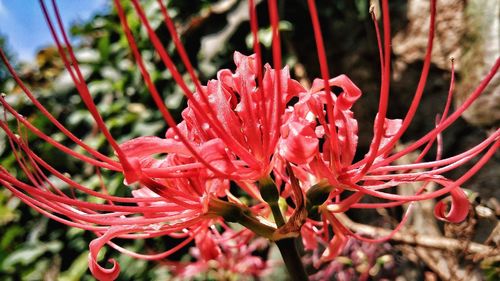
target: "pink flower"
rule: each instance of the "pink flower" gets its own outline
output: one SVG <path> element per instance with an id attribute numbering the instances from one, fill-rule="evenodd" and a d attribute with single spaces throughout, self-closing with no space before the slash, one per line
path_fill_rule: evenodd
<path id="1" fill-rule="evenodd" d="M 217 80 L 212 80 L 189 100 L 187 108 L 182 112 L 183 121 L 177 125 L 177 130 L 187 137 L 193 147 L 207 147 L 203 159 L 229 179 L 240 180 L 256 180 L 269 174 L 272 169 L 272 163 L 271 159 L 275 153 L 279 130 L 270 120 L 274 104 L 273 99 L 275 71 L 266 65 L 261 86 L 257 87 L 256 82 L 257 72 L 255 56 L 245 56 L 237 52 L 233 55 L 236 66 L 235 74 L 227 69 L 219 71 L 217 75 Z M 288 69 L 281 70 L 282 92 L 282 103 L 286 103 L 302 89 L 297 81 L 290 79 Z M 171 128 L 167 131 L 166 141 L 177 142 L 181 150 L 184 146 L 179 140 L 175 129 Z M 178 166 L 180 171 L 190 171 L 189 167 Z M 203 104 L 203 95 L 207 96 L 208 104 Z M 134 141 L 134 145 L 141 145 L 140 139 Z M 149 139 L 145 139 L 146 143 L 154 145 Z M 159 139 L 158 144 L 165 142 Z M 209 116 L 212 112 L 216 116 Z M 198 160 L 193 156 L 193 161 Z M 208 155 L 213 155 L 213 159 Z"/>
<path id="2" fill-rule="evenodd" d="M 89 189 L 61 173 L 32 151 L 20 128 L 16 134 L 6 121 L 0 121 L 0 126 L 7 136 L 19 168 L 28 180 L 22 181 L 0 166 L 0 184 L 41 213 L 64 224 L 94 232 L 97 238 L 90 243 L 89 268 L 98 280 L 116 280 L 120 270 L 117 262 L 111 259 L 112 267 L 106 270 L 97 263 L 97 253 L 106 244 L 133 257 L 154 260 L 164 259 L 192 241 L 197 245 L 192 251 L 196 260 L 189 264 L 177 264 L 175 268 L 180 275 L 188 277 L 214 267 L 236 273 L 258 275 L 268 268 L 266 261 L 252 254 L 262 243 L 256 236 L 261 236 L 277 243 L 301 235 L 306 250 L 317 250 L 318 244 L 328 245 L 315 262 L 316 266 L 329 262 L 339 254 L 351 237 L 367 241 L 383 241 L 391 237 L 368 239 L 352 232 L 340 222 L 337 214 L 356 208 L 385 208 L 446 195 L 452 196 L 450 209 L 442 201 L 436 205 L 435 214 L 439 219 L 455 222 L 463 220 L 468 212 L 469 204 L 461 185 L 479 170 L 497 150 L 500 144 L 500 129 L 496 130 L 480 144 L 458 155 L 445 158 L 441 156 L 441 133 L 455 121 L 482 92 L 497 72 L 500 65 L 499 58 L 489 73 L 461 107 L 449 114 L 454 81 L 453 72 L 447 103 L 433 130 L 401 150 L 395 152 L 395 147 L 413 119 L 423 93 L 429 70 L 435 22 L 435 1 L 432 1 L 430 29 L 427 50 L 420 80 L 406 116 L 401 119 L 387 119 L 391 71 L 390 24 L 387 0 L 382 1 L 383 43 L 374 18 L 380 50 L 381 78 L 379 110 L 374 118 L 373 137 L 369 150 L 363 159 L 354 161 L 358 144 L 358 124 L 351 107 L 362 97 L 362 91 L 345 75 L 330 78 L 315 2 L 307 0 L 316 41 L 321 78 L 314 80 L 309 90 L 290 77 L 288 67 L 282 68 L 276 0 L 267 1 L 272 33 L 273 66 L 263 64 L 258 39 L 257 15 L 254 1 L 249 1 L 250 25 L 254 41 L 254 55 L 247 56 L 234 52 L 235 71 L 224 69 L 204 86 L 198 79 L 163 2 L 158 0 L 165 23 L 195 89 L 191 90 L 152 28 L 139 2 L 132 0 L 132 4 L 156 51 L 176 82 L 188 99 L 188 104 L 182 113 L 182 121 L 177 124 L 165 105 L 149 74 L 130 29 L 120 1 L 115 0 L 115 5 L 138 68 L 150 93 L 169 128 L 164 137 L 144 136 L 118 144 L 106 126 L 93 100 L 62 26 L 57 6 L 53 5 L 55 21 L 51 17 L 43 0 L 42 8 L 63 61 L 82 99 L 100 131 L 116 154 L 116 158 L 102 154 L 84 143 L 52 116 L 23 83 L 1 52 L 2 59 L 19 86 L 42 114 L 68 138 L 86 152 L 80 153 L 51 138 L 24 118 L 1 96 L 0 100 L 6 112 L 36 136 L 65 153 L 95 167 L 98 173 L 102 168 L 124 175 L 124 185 L 132 189 L 130 198 L 110 195 L 104 185 L 100 191 Z M 133 253 L 113 243 L 113 238 L 144 239 L 165 236 L 182 240 L 174 248 L 155 254 Z M 79 194 L 102 199 L 105 203 L 91 203 L 66 194 L 53 185 L 53 178 L 57 178 Z M 443 174 L 481 155 L 480 161 L 456 180 L 446 178 Z M 394 195 L 389 189 L 405 183 L 421 183 L 421 188 L 412 196 Z M 420 149 L 420 154 L 413 163 L 401 165 L 394 161 Z M 435 161 L 421 162 L 435 141 L 439 149 Z M 365 203 L 361 200 L 367 196 L 384 199 L 384 203 Z M 226 222 L 238 223 L 248 229 L 240 231 L 232 230 Z M 433 192 L 425 192 L 429 182 L 441 186 Z M 341 88 L 340 94 L 334 94 L 330 87 Z M 407 213 L 395 231 L 399 229 L 408 218 Z M 290 271 L 290 257 L 283 256 Z M 231 186 L 232 182 L 238 188 L 237 194 Z"/>
<path id="3" fill-rule="evenodd" d="M 216 231 L 212 228 L 204 237 L 204 241 L 200 242 L 201 247 L 195 247 L 191 248 L 191 256 L 198 261 L 185 263 L 181 262 L 177 263 L 171 263 L 170 266 L 176 273 L 177 277 L 191 279 L 202 273 L 206 273 L 213 272 L 216 278 L 220 279 L 229 274 L 239 278 L 246 277 L 253 277 L 265 275 L 269 270 L 270 263 L 265 261 L 262 257 L 255 255 L 255 252 L 265 250 L 268 246 L 268 242 L 262 238 L 254 239 L 253 233 L 247 230 L 236 232 L 226 226 L 225 231 L 221 234 Z M 205 251 L 207 246 L 211 247 L 212 257 L 207 258 Z"/>

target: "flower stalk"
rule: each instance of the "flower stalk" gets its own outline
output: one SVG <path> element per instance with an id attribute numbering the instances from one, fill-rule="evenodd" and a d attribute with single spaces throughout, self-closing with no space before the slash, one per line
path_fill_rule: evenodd
<path id="1" fill-rule="evenodd" d="M 308 276 L 306 272 L 300 256 L 296 246 L 296 238 L 285 238 L 287 239 L 282 239 L 275 242 L 279 249 L 282 256 L 290 277 L 294 281 L 305 281 L 309 280 Z"/>
<path id="2" fill-rule="evenodd" d="M 296 245 L 296 238 L 293 237 L 289 237 L 277 240 L 275 242 L 279 249 L 291 280 L 298 281 L 305 281 L 309 280 Z M 279 228 L 285 225 L 285 220 L 283 217 L 279 204 L 279 194 L 277 186 L 270 177 L 266 177 L 259 180 L 260 193 L 265 202 L 266 201 L 270 208 L 277 226 Z"/>
<path id="3" fill-rule="evenodd" d="M 278 228 L 285 225 L 285 220 L 281 211 L 280 206 L 279 200 L 280 198 L 277 186 L 274 182 L 271 177 L 268 176 L 260 179 L 259 178 L 260 194 L 264 200 L 268 205 L 272 211 L 273 217 Z"/>
<path id="4" fill-rule="evenodd" d="M 260 220 L 254 216 L 250 210 L 244 206 L 240 206 L 234 203 L 218 199 L 219 198 L 212 198 L 209 200 L 208 213 L 206 213 L 210 215 L 214 215 L 222 217 L 225 221 L 230 222 L 238 223 L 252 231 L 258 235 L 265 238 L 269 239 L 273 239 L 276 229 L 264 223 Z"/>

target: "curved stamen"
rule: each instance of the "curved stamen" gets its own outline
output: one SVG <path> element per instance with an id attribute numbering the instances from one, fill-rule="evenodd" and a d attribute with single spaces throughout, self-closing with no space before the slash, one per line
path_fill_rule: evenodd
<path id="1" fill-rule="evenodd" d="M 158 108 L 159 109 L 168 125 L 172 128 L 181 141 L 197 160 L 204 164 L 209 169 L 217 175 L 222 176 L 225 174 L 206 161 L 204 159 L 196 150 L 186 137 L 178 128 L 173 118 L 163 102 L 145 66 L 132 34 L 125 15 L 123 8 L 118 0 L 114 0 L 115 4 L 117 8 L 118 14 L 126 36 L 135 59 L 138 64 L 139 68 L 147 86 Z"/>
<path id="2" fill-rule="evenodd" d="M 448 127 L 461 116 L 466 109 L 480 96 L 493 78 L 497 73 L 500 67 L 500 58 L 498 58 L 495 63 L 492 67 L 487 75 L 481 82 L 471 95 L 464 101 L 464 103 L 445 119 L 441 120 L 438 127 L 437 127 L 432 130 L 415 142 L 396 153 L 374 165 L 374 167 L 381 167 L 386 165 L 413 151 L 424 144 L 429 140 L 433 138 L 437 135 L 443 131 Z"/>
<path id="3" fill-rule="evenodd" d="M 368 171 L 378 155 L 381 141 L 383 136 L 386 113 L 387 113 L 389 95 L 390 85 L 390 65 L 391 61 L 390 57 L 391 47 L 391 41 L 390 22 L 388 2 L 387 0 L 382 0 L 382 15 L 384 30 L 383 28 L 384 38 L 384 60 L 379 103 L 379 107 L 374 126 L 374 131 L 376 132 L 373 138 L 363 167 L 359 174 L 354 177 L 353 182 L 357 182 Z M 399 139 L 399 137 L 394 137 L 392 141 Z"/>
<path id="4" fill-rule="evenodd" d="M 330 76 L 328 66 L 321 29 L 314 0 L 308 0 L 308 5 L 313 27 L 317 50 L 321 73 L 324 83 L 324 90 L 326 94 L 327 108 L 327 115 L 329 123 L 324 124 L 326 129 L 328 127 L 330 134 L 329 140 L 330 142 L 331 152 L 333 157 L 330 159 L 336 174 L 340 172 L 341 168 L 340 157 L 341 152 L 339 148 L 337 132 L 335 126 L 334 112 L 338 107 L 334 107 L 329 84 L 329 80 Z"/>
<path id="5" fill-rule="evenodd" d="M 0 47 L 0 57 L 7 68 L 8 71 L 21 89 L 42 114 L 49 119 L 49 121 L 53 124 L 65 135 L 74 142 L 81 147 L 90 154 L 98 159 L 105 162 L 109 165 L 109 169 L 114 169 L 116 170 L 120 168 L 119 163 L 102 154 L 89 146 L 83 142 L 60 123 L 36 98 L 26 86 L 19 77 L 8 60 L 4 53 Z M 0 100 L 5 107 L 3 96 Z M 14 117 L 18 117 L 19 115 L 13 113 Z"/>
<path id="6" fill-rule="evenodd" d="M 268 150 L 274 149 L 274 145 L 278 139 L 282 121 L 283 105 L 282 97 L 281 72 L 282 59 L 281 54 L 281 48 L 279 28 L 279 19 L 277 5 L 277 0 L 268 0 L 269 15 L 271 24 L 272 36 L 272 45 L 273 63 L 275 72 L 274 83 L 274 94 L 272 102 L 273 106 L 268 108 L 268 113 L 267 115 L 271 117 L 269 121 L 271 122 L 272 126 L 269 130 L 271 136 Z M 268 151 L 267 155 L 272 155 L 272 151 Z"/>
<path id="7" fill-rule="evenodd" d="M 84 80 L 76 60 L 73 60 L 71 65 L 69 63 L 67 60 L 50 18 L 44 2 L 45 1 L 39 0 L 45 17 L 54 40 L 58 46 L 58 50 L 64 62 L 65 66 L 69 72 L 77 87 L 79 93 L 87 108 L 91 114 L 97 125 L 108 141 L 116 153 L 119 159 L 121 164 L 125 171 L 132 171 L 133 169 L 127 159 L 125 154 L 121 150 L 115 139 L 114 139 L 106 126 L 102 117 L 98 111 L 87 86 Z M 72 64 L 78 76 L 79 80 L 74 77 L 71 73 L 71 66 Z M 71 58 L 74 59 L 75 57 L 72 51 L 72 47 L 68 47 L 68 52 Z M 69 46 L 70 46 L 69 40 L 65 42 Z M 64 40 L 67 40 L 66 36 Z"/>
<path id="8" fill-rule="evenodd" d="M 431 58 L 435 28 L 436 0 L 431 0 L 430 9 L 430 18 L 429 31 L 427 43 L 427 47 L 421 74 L 416 91 L 406 115 L 400 128 L 392 140 L 383 147 L 377 150 L 379 155 L 380 155 L 391 150 L 409 126 L 414 116 L 419 105 L 424 90 L 428 75 L 431 62 Z M 386 46 L 384 53 L 385 57 L 384 68 L 386 74 L 388 69 L 385 69 L 386 64 L 390 55 L 390 46 Z M 351 169 L 367 164 L 369 159 L 365 158 L 350 166 Z M 384 31 L 385 29 L 385 21 L 384 23 Z M 385 33 L 384 37 L 386 37 Z"/>

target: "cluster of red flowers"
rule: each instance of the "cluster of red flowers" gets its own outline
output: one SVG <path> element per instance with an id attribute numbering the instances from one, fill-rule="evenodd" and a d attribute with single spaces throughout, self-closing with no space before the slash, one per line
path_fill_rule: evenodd
<path id="1" fill-rule="evenodd" d="M 115 152 L 116 158 L 103 155 L 80 140 L 52 116 L 21 81 L 1 51 L 1 57 L 15 80 L 35 106 L 66 136 L 86 152 L 80 153 L 49 137 L 24 118 L 1 96 L 0 101 L 6 112 L 35 135 L 69 155 L 100 169 L 107 169 L 125 175 L 124 185 L 131 186 L 133 197 L 120 197 L 89 189 L 59 172 L 33 152 L 28 143 L 2 120 L 0 126 L 7 136 L 20 169 L 29 181 L 23 182 L 0 166 L 0 184 L 37 211 L 64 224 L 94 232 L 99 237 L 90 243 L 89 266 L 95 277 L 101 280 L 114 280 L 119 274 L 119 265 L 112 259 L 113 267 L 107 270 L 96 263 L 98 251 L 106 244 L 133 257 L 153 260 L 164 259 L 194 240 L 196 247 L 194 255 L 199 261 L 179 271 L 187 276 L 207 266 L 207 261 L 214 260 L 221 266 L 237 272 L 256 274 L 266 269 L 266 261 L 252 255 L 258 235 L 273 241 L 301 236 L 305 250 L 316 250 L 319 242 L 328 246 L 316 259 L 317 265 L 331 261 L 343 248 L 349 237 L 370 240 L 348 230 L 336 216 L 352 208 L 386 208 L 450 194 L 451 207 L 441 202 L 436 205 L 435 215 L 440 219 L 459 223 L 468 214 L 469 202 L 460 186 L 480 169 L 497 150 L 500 144 L 500 129 L 495 131 L 481 143 L 460 154 L 441 159 L 441 133 L 455 121 L 482 92 L 497 72 L 500 64 L 498 59 L 490 72 L 464 103 L 453 112 L 449 113 L 454 82 L 452 77 L 447 103 L 433 130 L 403 149 L 395 151 L 395 146 L 412 121 L 423 93 L 429 70 L 434 32 L 435 4 L 432 0 L 428 46 L 419 83 L 406 116 L 402 119 L 386 119 L 390 84 L 390 25 L 387 0 L 382 1 L 382 35 L 374 18 L 380 49 L 381 79 L 379 110 L 375 117 L 371 147 L 363 159 L 354 162 L 358 140 L 358 125 L 351 108 L 362 95 L 361 91 L 346 75 L 330 78 L 319 22 L 314 1 L 308 0 L 322 78 L 314 81 L 309 89 L 290 77 L 288 67 L 282 68 L 277 6 L 276 0 L 268 0 L 268 7 L 273 39 L 273 65 L 263 65 L 258 37 L 258 23 L 255 2 L 249 0 L 250 24 L 254 41 L 254 55 L 234 54 L 235 71 L 223 69 L 205 87 L 200 83 L 183 47 L 164 3 L 158 0 L 165 22 L 195 89 L 190 89 L 151 26 L 138 0 L 131 1 L 156 51 L 188 99 L 188 106 L 182 113 L 182 121 L 176 125 L 148 72 L 129 27 L 120 0 L 114 2 L 132 52 L 148 89 L 169 128 L 164 137 L 146 136 L 118 144 L 107 128 L 94 103 L 63 28 L 57 7 L 52 0 L 55 20 L 50 15 L 43 0 L 42 8 L 64 64 L 89 112 Z M 161 236 L 181 239 L 177 246 L 165 252 L 154 254 L 133 253 L 111 242 L 112 238 L 143 239 Z M 78 192 L 106 200 L 100 204 L 80 200 L 59 190 L 51 181 L 54 176 Z M 448 179 L 442 174 L 462 165 L 478 155 L 481 159 L 457 180 Z M 392 188 L 405 183 L 421 183 L 421 189 L 410 197 L 391 193 Z M 413 163 L 403 165 L 393 164 L 400 158 L 420 149 L 420 154 Z M 421 161 L 436 141 L 438 147 L 437 160 L 426 162 Z M 234 183 L 248 198 L 243 203 L 229 187 Z M 368 196 L 380 198 L 383 203 L 364 203 L 361 199 Z M 245 226 L 245 230 L 233 230 L 226 222 L 235 222 Z M 431 182 L 441 187 L 429 193 L 425 187 Z M 341 88 L 340 94 L 333 94 L 331 87 Z"/>

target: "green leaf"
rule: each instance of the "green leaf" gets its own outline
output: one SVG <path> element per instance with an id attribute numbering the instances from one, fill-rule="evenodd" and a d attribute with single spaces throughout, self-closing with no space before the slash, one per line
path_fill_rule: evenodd
<path id="1" fill-rule="evenodd" d="M 19 216 L 19 215 L 16 211 L 16 210 L 9 208 L 6 206 L 4 206 L 0 205 L 0 226 L 5 225 L 10 222 L 15 221 Z"/>
<path id="2" fill-rule="evenodd" d="M 15 265 L 27 265 L 35 262 L 41 256 L 48 251 L 53 252 L 58 252 L 62 247 L 62 243 L 59 241 L 52 241 L 47 243 L 27 244 L 23 246 L 19 249 L 13 252 L 13 253 L 6 257 L 2 264 L 2 269 L 6 271 L 11 271 L 15 270 Z"/>
<path id="3" fill-rule="evenodd" d="M 20 226 L 16 225 L 14 225 L 7 228 L 7 229 L 1 238 L 0 243 L 0 249 L 4 250 L 8 248 L 14 240 L 17 237 L 23 234 L 24 233 L 24 229 Z"/>
<path id="4" fill-rule="evenodd" d="M 273 28 L 269 27 L 268 28 L 264 28 L 259 30 L 258 32 L 258 36 L 259 42 L 265 46 L 265 47 L 270 48 L 272 44 L 272 29 Z M 282 32 L 285 31 L 289 31 L 293 30 L 293 24 L 287 21 L 281 21 L 280 20 L 278 29 Z M 254 35 L 250 34 L 246 37 L 245 41 L 248 48 L 251 49 L 253 46 L 253 36 Z"/>

